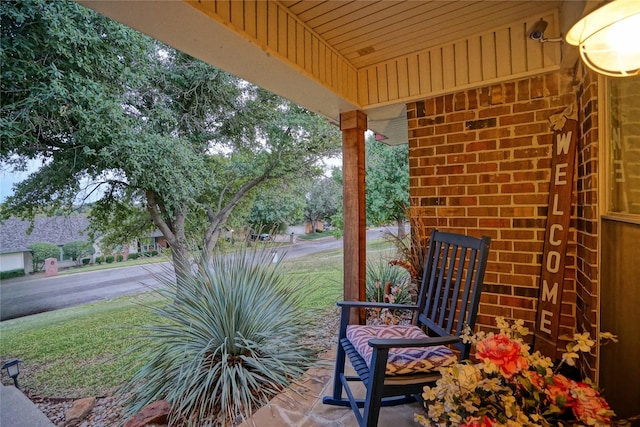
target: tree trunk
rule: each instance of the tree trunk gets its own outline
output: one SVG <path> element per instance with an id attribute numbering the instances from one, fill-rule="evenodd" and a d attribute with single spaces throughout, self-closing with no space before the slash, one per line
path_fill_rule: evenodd
<path id="1" fill-rule="evenodd" d="M 399 239 L 404 239 L 406 236 L 405 225 L 405 221 L 404 217 L 398 217 L 397 219 L 396 217 L 398 232 L 397 230 L 397 235 Z"/>
<path id="2" fill-rule="evenodd" d="M 178 293 L 180 292 L 180 285 L 183 281 L 188 279 L 192 276 L 191 265 L 189 258 L 189 248 L 185 243 L 184 239 L 178 239 L 171 247 L 172 259 L 174 266 L 176 277 Z"/>

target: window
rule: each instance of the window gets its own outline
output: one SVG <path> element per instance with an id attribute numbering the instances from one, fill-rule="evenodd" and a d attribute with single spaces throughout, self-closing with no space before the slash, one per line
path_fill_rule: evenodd
<path id="1" fill-rule="evenodd" d="M 640 77 L 633 78 L 607 79 L 608 100 L 608 113 L 606 130 L 608 136 L 606 140 L 606 173 L 605 177 L 607 191 L 606 214 L 632 216 L 628 219 L 640 221 Z"/>

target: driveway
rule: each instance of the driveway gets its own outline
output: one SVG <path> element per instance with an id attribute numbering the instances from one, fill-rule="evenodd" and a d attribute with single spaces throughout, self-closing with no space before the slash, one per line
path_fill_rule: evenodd
<path id="1" fill-rule="evenodd" d="M 30 277 L 6 280 L 0 285 L 0 321 L 12 319 L 35 314 L 146 291 L 161 285 L 153 275 L 173 275 L 173 269 L 169 262 L 137 266 L 123 267 L 49 277 Z M 328 237 L 309 241 L 298 240 L 294 245 L 284 247 L 278 251 L 288 258 L 295 258 L 329 250 L 341 249 L 343 245 L 342 239 Z M 367 230 L 367 240 L 381 238 L 385 229 L 381 228 Z"/>

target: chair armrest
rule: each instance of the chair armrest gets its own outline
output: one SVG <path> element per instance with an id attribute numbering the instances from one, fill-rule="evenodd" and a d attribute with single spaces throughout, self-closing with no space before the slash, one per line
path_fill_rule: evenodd
<path id="1" fill-rule="evenodd" d="M 423 347 L 427 347 L 451 344 L 461 342 L 461 338 L 453 336 L 447 336 L 443 337 L 430 337 L 409 339 L 405 338 L 374 338 L 369 340 L 368 344 L 375 349 L 390 348 L 400 348 Z"/>
<path id="2" fill-rule="evenodd" d="M 339 307 L 350 308 L 376 308 L 401 309 L 417 311 L 418 307 L 417 305 L 398 304 L 390 303 L 373 302 L 357 301 L 340 301 L 336 303 Z"/>

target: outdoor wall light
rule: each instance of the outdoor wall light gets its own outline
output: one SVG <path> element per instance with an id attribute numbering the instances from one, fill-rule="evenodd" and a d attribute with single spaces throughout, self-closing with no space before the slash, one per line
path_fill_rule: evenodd
<path id="1" fill-rule="evenodd" d="M 582 59 L 587 66 L 598 73 L 609 76 L 618 77 L 640 75 L 640 0 L 615 0 L 597 9 L 580 20 L 570 29 L 565 38 L 567 43 L 578 47 Z"/>
<path id="2" fill-rule="evenodd" d="M 14 382 L 15 387 L 19 389 L 17 378 L 19 374 L 19 365 L 21 362 L 21 360 L 15 359 L 14 360 L 8 361 L 4 363 L 1 369 L 6 369 L 8 376 L 12 378 Z"/>

